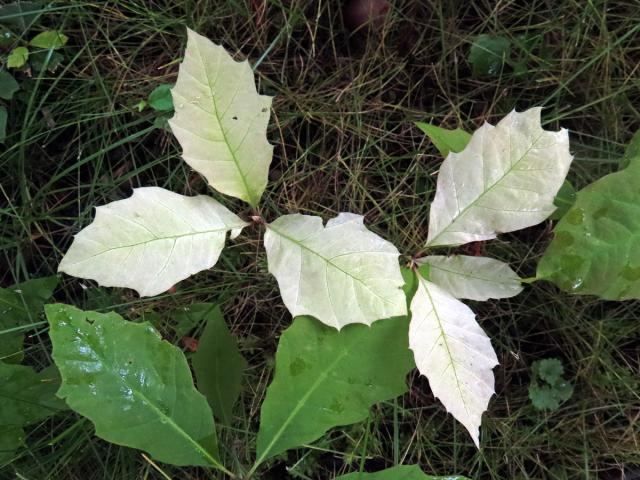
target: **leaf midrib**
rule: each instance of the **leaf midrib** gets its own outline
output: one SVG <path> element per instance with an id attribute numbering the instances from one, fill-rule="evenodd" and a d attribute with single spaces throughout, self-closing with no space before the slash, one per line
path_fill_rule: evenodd
<path id="1" fill-rule="evenodd" d="M 205 234 L 217 233 L 229 230 L 233 228 L 239 228 L 237 227 L 228 227 L 226 226 L 222 228 L 188 233 L 163 237 L 155 237 L 149 240 L 132 244 L 122 245 L 103 250 L 97 253 L 76 262 L 64 262 L 73 265 L 87 261 L 101 255 L 120 249 L 126 249 L 148 244 L 158 241 L 171 240 L 176 241 L 181 238 Z"/>
<path id="2" fill-rule="evenodd" d="M 439 316 L 436 305 L 426 284 L 424 283 L 424 279 L 419 278 L 419 281 L 425 291 L 432 306 L 433 310 L 444 344 L 454 375 L 456 383 L 456 386 L 465 409 L 468 415 L 470 413 L 460 384 L 454 359 L 451 353 L 448 342 L 447 335 Z"/>
<path id="3" fill-rule="evenodd" d="M 330 363 L 327 367 L 317 378 L 305 394 L 300 399 L 280 428 L 277 431 L 270 442 L 261 454 L 256 460 L 252 471 L 265 460 L 276 442 L 280 439 L 286 429 L 306 403 L 308 399 L 320 386 L 327 378 L 329 374 L 336 366 L 340 362 L 350 353 L 353 342 L 349 346 L 349 348 L 344 348 L 334 361 Z"/>
<path id="4" fill-rule="evenodd" d="M 426 243 L 426 246 L 430 246 L 434 244 L 438 238 L 439 238 L 445 233 L 470 209 L 476 206 L 476 205 L 484 196 L 490 192 L 506 178 L 515 168 L 529 153 L 533 149 L 535 145 L 545 132 L 544 130 L 543 130 L 516 162 L 511 163 L 509 169 L 490 186 L 485 190 L 473 201 L 461 210 L 452 218 L 450 223 L 434 237 Z M 457 193 L 455 196 L 457 202 Z M 454 187 L 455 189 L 455 182 Z"/>
<path id="5" fill-rule="evenodd" d="M 308 247 L 298 240 L 283 233 L 273 227 L 271 223 L 266 227 L 271 230 L 281 237 L 293 243 L 303 249 L 311 253 L 325 261 L 329 265 L 343 273 L 350 278 L 356 281 L 363 286 L 363 287 L 385 303 L 389 304 L 393 304 L 393 302 L 381 296 L 370 288 L 362 279 L 354 276 L 334 263 L 329 259 L 325 257 L 318 252 Z M 360 253 L 362 252 L 349 252 L 340 256 Z M 383 254 L 386 252 L 374 252 L 377 253 Z M 331 258 L 337 258 L 336 256 Z"/>
<path id="6" fill-rule="evenodd" d="M 193 44 L 203 67 L 203 71 L 206 79 L 206 84 L 209 89 L 211 95 L 210 96 L 214 110 L 214 114 L 224 140 L 224 143 L 236 167 L 239 174 L 248 199 L 248 202 L 251 206 L 256 207 L 258 202 L 254 195 L 250 189 L 244 171 L 241 169 L 239 160 L 237 158 L 235 149 L 232 149 L 227 137 L 227 135 L 218 112 L 218 109 L 215 98 L 214 91 L 209 74 L 197 41 L 196 40 Z"/>

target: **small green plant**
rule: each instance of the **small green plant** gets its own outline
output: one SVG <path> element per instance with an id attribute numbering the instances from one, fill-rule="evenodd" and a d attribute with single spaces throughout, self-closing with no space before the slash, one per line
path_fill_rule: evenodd
<path id="1" fill-rule="evenodd" d="M 559 359 L 553 358 L 534 361 L 531 368 L 532 372 L 531 382 L 529 388 L 529 397 L 534 407 L 539 410 L 557 410 L 562 402 L 566 402 L 572 395 L 574 387 L 563 378 L 564 370 L 562 363 Z"/>
<path id="2" fill-rule="evenodd" d="M 142 296 L 157 296 L 193 274 L 214 267 L 229 235 L 232 241 L 248 227 L 262 231 L 269 272 L 276 278 L 283 301 L 295 320 L 281 335 L 275 361 L 275 374 L 262 405 L 254 465 L 228 467 L 217 441 L 214 417 L 223 425 L 230 422 L 246 364 L 216 305 L 194 304 L 186 315 L 207 326 L 193 360 L 197 389 L 183 351 L 163 340 L 151 324 L 128 321 L 113 312 L 101 314 L 58 303 L 46 306 L 55 361 L 63 381 L 58 394 L 69 406 L 95 423 L 97 435 L 111 442 L 144 450 L 157 460 L 177 465 L 196 465 L 216 468 L 232 477 L 251 478 L 267 460 L 291 448 L 313 442 L 332 428 L 365 420 L 371 406 L 407 392 L 406 374 L 417 366 L 447 410 L 464 425 L 479 448 L 481 418 L 494 392 L 493 370 L 499 359 L 465 299 L 477 301 L 513 297 L 522 290 L 521 279 L 505 262 L 483 257 L 433 254 L 433 250 L 493 239 L 499 234 L 534 226 L 556 211 L 557 196 L 572 161 L 567 130 L 553 132 L 542 129 L 539 108 L 510 113 L 495 126 L 485 124 L 470 136 L 457 130 L 455 144 L 448 144 L 447 132 L 440 128 L 440 150 L 449 152 L 440 169 L 425 247 L 429 254 L 406 255 L 409 270 L 400 267 L 398 248 L 366 228 L 363 216 L 345 211 L 325 223 L 316 215 L 288 214 L 272 220 L 261 217 L 260 206 L 273 150 L 266 137 L 272 98 L 258 94 L 248 62 L 235 62 L 225 50 L 190 30 L 186 51 L 172 95 L 175 116 L 168 123 L 183 149 L 183 159 L 206 179 L 211 188 L 250 204 L 252 213 L 244 219 L 210 196 L 185 196 L 157 187 L 136 188 L 132 196 L 97 208 L 94 222 L 78 233 L 60 264 L 60 271 L 108 286 L 133 288 Z M 408 478 L 426 478 L 417 467 L 404 466 L 362 478 L 393 478 L 399 471 Z"/>
<path id="3" fill-rule="evenodd" d="M 183 149 L 183 158 L 219 192 L 247 201 L 255 211 L 250 223 L 263 228 L 269 270 L 278 282 L 282 298 L 295 320 L 282 336 L 276 357 L 276 373 L 263 404 L 255 465 L 247 472 L 250 477 L 265 460 L 285 450 L 312 441 L 332 427 L 364 420 L 371 405 L 406 392 L 405 375 L 415 366 L 428 377 L 433 392 L 469 432 L 478 447 L 481 416 L 494 392 L 492 368 L 499 363 L 489 340 L 462 299 L 482 300 L 510 297 L 521 291 L 520 279 L 506 263 L 484 257 L 430 255 L 412 259 L 406 289 L 397 248 L 366 228 L 361 215 L 343 212 L 323 225 L 322 218 L 299 214 L 285 215 L 269 223 L 259 215 L 259 202 L 265 187 L 273 149 L 265 137 L 272 98 L 257 94 L 248 62 L 237 63 L 220 47 L 189 30 L 189 42 L 172 95 L 176 113 L 169 123 Z M 163 344 L 150 328 L 129 324 L 113 314 L 101 315 L 58 305 L 48 307 L 54 352 L 64 382 L 60 393 L 72 407 L 94 421 L 99 435 L 113 442 L 145 449 L 157 459 L 176 464 L 211 465 L 231 474 L 219 461 L 211 423 L 203 421 L 207 408 L 188 381 L 186 362 L 180 369 L 180 385 L 170 386 L 194 403 L 189 418 L 172 418 L 173 407 L 147 384 L 134 380 L 155 362 L 155 349 L 178 362 L 179 352 Z M 571 163 L 567 131 L 549 132 L 540 127 L 540 108 L 521 113 L 513 112 L 494 127 L 486 124 L 472 135 L 463 151 L 449 154 L 441 167 L 431 214 L 426 248 L 446 247 L 495 238 L 497 234 L 531 226 L 544 220 L 557 208 L 552 204 Z M 215 265 L 229 231 L 233 240 L 249 224 L 209 196 L 186 197 L 154 186 L 136 189 L 132 197 L 98 208 L 94 222 L 78 234 L 60 265 L 61 271 L 109 286 L 130 287 L 147 296 L 162 293 L 184 278 Z M 130 329 L 140 357 L 127 360 L 131 381 L 120 374 L 127 349 L 123 344 L 123 357 L 99 383 L 95 375 L 82 379 L 87 355 L 104 365 L 114 352 L 90 348 L 90 338 L 100 337 L 99 345 L 115 345 L 113 339 Z M 155 421 L 172 441 L 157 445 L 159 435 L 149 436 L 147 430 L 126 433 L 120 426 L 131 423 L 133 413 Z M 125 413 L 113 397 L 113 412 L 98 408 L 102 398 L 125 391 L 120 403 L 133 402 Z M 166 378 L 152 383 L 163 386 Z"/>

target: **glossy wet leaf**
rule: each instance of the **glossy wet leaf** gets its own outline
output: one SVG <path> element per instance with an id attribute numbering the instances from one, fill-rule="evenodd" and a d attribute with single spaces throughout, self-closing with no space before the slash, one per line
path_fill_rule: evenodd
<path id="1" fill-rule="evenodd" d="M 282 216 L 267 226 L 264 242 L 267 255 L 269 272 L 275 276 L 284 302 L 292 316 L 311 315 L 326 324 L 339 329 L 350 323 L 370 324 L 379 319 L 406 314 L 406 300 L 402 290 L 403 280 L 398 261 L 399 252 L 395 246 L 367 229 L 364 225 L 362 216 L 348 213 L 341 213 L 324 226 L 320 217 L 297 214 Z"/>
<path id="2" fill-rule="evenodd" d="M 459 476 L 434 476 L 425 474 L 418 465 L 400 465 L 380 471 L 372 473 L 362 473 L 358 472 L 352 473 L 338 477 L 334 480 L 469 480 L 465 477 Z"/>
<path id="3" fill-rule="evenodd" d="M 12 75 L 6 71 L 0 69 L 0 98 L 7 100 L 12 100 L 13 96 L 19 89 L 19 85 Z"/>
<path id="4" fill-rule="evenodd" d="M 163 84 L 156 87 L 150 94 L 148 98 L 148 105 L 152 107 L 155 111 L 172 111 L 174 108 L 173 101 L 171 93 L 171 89 L 173 88 L 173 84 Z"/>
<path id="5" fill-rule="evenodd" d="M 25 65 L 28 59 L 29 55 L 29 50 L 25 47 L 15 47 L 10 53 L 7 59 L 7 68 L 19 68 Z"/>
<path id="6" fill-rule="evenodd" d="M 192 197 L 183 196 L 157 187 L 136 188 L 131 197 L 96 208 L 95 220 L 74 237 L 74 241 L 59 265 L 59 271 L 78 277 L 93 279 L 105 286 L 127 287 L 137 290 L 141 296 L 152 296 L 162 293 L 180 281 L 198 272 L 212 267 L 216 262 L 224 246 L 227 232 L 231 231 L 233 237 L 247 224 L 213 198 L 201 195 Z"/>
<path id="7" fill-rule="evenodd" d="M 68 41 L 68 37 L 64 33 L 57 31 L 51 30 L 42 32 L 35 36 L 29 43 L 32 46 L 44 49 L 55 49 L 62 48 Z"/>
<path id="8" fill-rule="evenodd" d="M 50 323 L 50 335 L 53 346 L 53 357 L 62 375 L 62 385 L 57 394 L 74 410 L 93 422 L 98 436 L 110 442 L 146 451 L 156 460 L 177 465 L 195 465 L 221 467 L 217 458 L 217 444 L 212 414 L 205 398 L 194 387 L 189 367 L 183 354 L 179 349 L 162 339 L 157 331 L 147 323 L 138 324 L 126 321 L 114 312 L 103 314 L 89 311 L 85 312 L 68 305 L 54 304 L 44 307 Z"/>
<path id="9" fill-rule="evenodd" d="M 472 43 L 469 55 L 469 61 L 472 66 L 473 74 L 480 76 L 496 76 L 501 73 L 504 63 L 509 59 L 511 47 L 511 42 L 506 37 L 483 34 L 476 37 Z"/>
<path id="10" fill-rule="evenodd" d="M 562 218 L 574 204 L 576 196 L 576 192 L 574 187 L 569 181 L 565 180 L 563 183 L 554 200 L 554 205 L 558 208 L 551 214 L 550 218 L 553 220 L 558 220 Z"/>
<path id="11" fill-rule="evenodd" d="M 475 314 L 465 305 L 440 287 L 418 275 L 419 285 L 411 303 L 411 320 L 409 330 L 409 344 L 414 353 L 415 362 L 420 372 L 428 378 L 432 392 L 455 418 L 465 426 L 477 447 L 479 447 L 479 429 L 483 412 L 488 408 L 489 400 L 494 393 L 494 376 L 492 370 L 499 362 L 487 336 L 475 319 Z"/>
<path id="12" fill-rule="evenodd" d="M 233 409 L 241 391 L 243 375 L 248 366 L 247 362 L 240 353 L 236 339 L 230 332 L 221 311 L 215 304 L 194 304 L 189 307 L 190 313 L 206 320 L 206 325 L 202 334 L 199 339 L 198 348 L 192 359 L 198 390 L 205 395 L 216 417 L 226 425 L 231 425 Z"/>
<path id="13" fill-rule="evenodd" d="M 640 156 L 633 158 L 627 168 L 601 178 L 577 193 L 575 204 L 558 223 L 554 230 L 554 237 L 537 266 L 537 278 L 551 281 L 563 290 L 572 293 L 596 295 L 607 300 L 617 300 L 640 299 L 640 189 Z"/>
<path id="14" fill-rule="evenodd" d="M 513 297 L 522 291 L 522 287 L 519 276 L 505 263 L 491 258 L 459 255 L 451 256 L 428 256 L 415 260 L 420 265 L 429 265 L 428 279 L 432 282 L 448 292 L 454 297 L 460 299 L 469 299 L 481 301 L 487 300 L 492 298 L 496 299 Z"/>
<path id="15" fill-rule="evenodd" d="M 572 159 L 569 149 L 568 133 L 565 129 L 555 132 L 542 130 L 540 120 L 540 108 L 533 108 L 521 113 L 513 111 L 495 126 L 486 123 L 474 133 L 467 147 L 460 153 L 450 153 L 442 164 L 438 176 L 436 194 L 431 206 L 427 246 L 456 245 L 495 238 L 498 233 L 510 232 L 534 225 L 546 219 L 556 208 L 553 203 L 556 194 L 562 185 Z"/>
<path id="16" fill-rule="evenodd" d="M 203 175 L 211 186 L 222 193 L 242 199 L 253 206 L 257 205 L 266 186 L 269 166 L 272 158 L 273 146 L 268 143 L 266 135 L 272 97 L 258 94 L 250 65 L 247 61 L 237 62 L 220 46 L 188 29 L 188 40 L 183 62 L 180 66 L 177 82 L 172 92 L 176 113 L 169 123 L 183 150 L 183 158 L 191 167 Z"/>
<path id="17" fill-rule="evenodd" d="M 459 128 L 452 130 L 442 128 L 423 122 L 416 122 L 416 124 L 431 140 L 443 157 L 446 157 L 451 151 L 457 153 L 461 152 L 466 146 L 471 138 L 471 134 Z"/>
<path id="18" fill-rule="evenodd" d="M 363 325 L 349 325 L 339 332 L 320 323 L 311 317 L 302 316 L 295 319 L 293 325 L 282 334 L 276 355 L 274 379 L 269 387 L 262 407 L 257 449 L 257 464 L 284 451 L 316 440 L 332 427 L 347 425 L 366 419 L 371 405 L 397 397 L 407 391 L 405 376 L 414 366 L 407 343 L 407 317 L 380 320 L 370 327 Z"/>
<path id="19" fill-rule="evenodd" d="M 43 305 L 52 295 L 58 283 L 58 277 L 53 276 L 25 281 L 5 289 L 0 288 L 0 360 L 12 363 L 19 362 L 23 356 L 24 333 L 30 326 L 40 321 Z"/>

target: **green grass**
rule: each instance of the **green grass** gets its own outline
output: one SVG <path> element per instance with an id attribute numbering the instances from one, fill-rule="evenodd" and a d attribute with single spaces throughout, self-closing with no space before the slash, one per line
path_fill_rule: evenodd
<path id="1" fill-rule="evenodd" d="M 55 73 L 18 75 L 24 91 L 9 104 L 9 135 L 0 155 L 0 284 L 53 274 L 74 233 L 91 221 L 94 206 L 128 196 L 134 186 L 159 185 L 184 194 L 211 193 L 245 217 L 252 213 L 245 204 L 208 191 L 204 181 L 181 161 L 179 146 L 170 133 L 154 127 L 155 112 L 134 108 L 158 84 L 175 81 L 188 25 L 255 64 L 261 92 L 275 95 L 269 137 L 275 148 L 269 186 L 259 211 L 268 222 L 284 213 L 303 212 L 328 218 L 343 210 L 364 214 L 368 226 L 393 242 L 408 257 L 419 252 L 426 237 L 429 207 L 441 158 L 412 122 L 419 119 L 451 128 L 476 129 L 484 120 L 494 123 L 511 110 L 541 105 L 547 128 L 569 128 L 575 160 L 569 177 L 578 188 L 615 169 L 627 141 L 640 126 L 640 5 L 635 1 L 492 2 L 398 1 L 380 28 L 352 33 L 343 25 L 341 2 L 257 0 L 116 0 L 102 3 L 71 0 L 48 3 L 26 37 L 46 28 L 62 29 L 70 38 L 62 64 Z M 459 473 L 474 479 L 640 479 L 640 308 L 637 302 L 605 302 L 562 294 L 549 284 L 534 283 L 516 298 L 472 305 L 498 353 L 497 392 L 483 421 L 483 449 L 477 452 L 467 434 L 432 396 L 427 380 L 412 374 L 410 394 L 373 409 L 368 422 L 332 431 L 314 445 L 277 457 L 256 478 L 328 479 L 363 466 L 369 471 L 398 463 L 420 463 L 427 473 Z M 131 319 L 201 301 L 219 302 L 251 365 L 234 427 L 220 429 L 222 453 L 231 470 L 246 470 L 254 458 L 260 404 L 270 380 L 278 335 L 290 322 L 260 245 L 262 231 L 254 226 L 228 248 L 215 268 L 178 284 L 176 293 L 141 299 L 126 290 L 93 288 L 92 283 L 64 276 L 55 300 L 87 308 L 114 309 Z M 90 422 L 68 412 L 28 429 L 27 448 L 0 471 L 0 479 L 220 479 L 218 473 L 153 464 L 137 452 L 96 439 Z M 510 38 L 516 54 L 524 36 L 537 42 L 526 63 L 526 73 L 515 75 L 509 67 L 494 77 L 474 78 L 466 58 L 474 36 L 484 33 Z M 576 390 L 571 400 L 554 413 L 535 412 L 527 396 L 531 362 L 546 357 L 560 357 Z M 530 276 L 551 235 L 549 222 L 480 246 L 482 251 L 510 262 L 524 278 Z M 49 361 L 50 344 L 43 325 L 29 331 L 26 346 L 28 364 L 45 367 Z M 171 334 L 164 320 L 156 322 L 163 333 Z"/>

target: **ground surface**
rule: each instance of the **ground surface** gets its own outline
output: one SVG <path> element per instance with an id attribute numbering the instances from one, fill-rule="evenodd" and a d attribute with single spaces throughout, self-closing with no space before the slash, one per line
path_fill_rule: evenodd
<path id="1" fill-rule="evenodd" d="M 283 213 L 303 212 L 328 218 L 343 210 L 365 214 L 368 226 L 393 242 L 407 256 L 418 252 L 426 237 L 428 216 L 440 155 L 411 122 L 420 119 L 451 128 L 472 130 L 485 121 L 494 123 L 511 110 L 543 105 L 546 128 L 569 128 L 575 160 L 569 177 L 578 188 L 615 169 L 626 142 L 640 126 L 640 4 L 636 1 L 489 2 L 396 1 L 385 20 L 369 31 L 351 32 L 343 20 L 342 2 L 297 0 L 127 1 L 54 1 L 33 28 L 60 28 L 70 37 L 61 66 L 52 74 L 19 77 L 27 93 L 10 103 L 9 137 L 1 154 L 0 280 L 3 285 L 52 274 L 75 233 L 92 220 L 92 206 L 128 196 L 134 186 L 159 185 L 184 194 L 207 193 L 206 184 L 180 160 L 178 145 L 170 133 L 154 126 L 155 112 L 134 108 L 157 84 L 174 81 L 185 42 L 185 26 L 190 26 L 255 64 L 261 91 L 275 96 L 269 139 L 277 146 L 261 213 L 268 221 Z M 640 307 L 637 302 L 611 303 L 565 295 L 549 284 L 535 283 L 514 299 L 473 305 L 499 356 L 497 391 L 483 422 L 483 451 L 476 450 L 466 432 L 434 400 L 426 380 L 412 374 L 410 394 L 374 409 L 369 422 L 332 431 L 310 449 L 295 450 L 274 460 L 260 478 L 330 479 L 361 464 L 371 471 L 396 463 L 420 463 L 428 473 L 462 473 L 474 479 L 640 479 Z M 218 266 L 178 285 L 176 293 L 140 300 L 129 291 L 80 287 L 91 284 L 64 276 L 55 299 L 87 308 L 114 309 L 131 319 L 200 301 L 220 302 L 251 366 L 235 425 L 221 431 L 225 457 L 249 465 L 254 455 L 259 406 L 270 378 L 278 334 L 291 322 L 267 268 L 257 228 L 226 249 Z M 94 437 L 91 423 L 68 413 L 30 429 L 24 456 L 0 472 L 0 478 L 43 479 L 109 479 L 164 478 L 136 451 L 111 445 Z M 560 357 L 575 388 L 574 396 L 556 412 L 538 412 L 530 405 L 527 390 L 533 360 Z M 523 277 L 531 276 L 550 236 L 549 222 L 473 249 L 510 262 Z M 507 65 L 493 76 L 473 76 L 467 57 L 474 36 L 484 33 L 511 39 L 513 64 L 524 55 L 524 66 Z M 50 346 L 46 334 L 28 338 L 28 362 L 45 365 Z M 161 466 L 174 479 L 218 478 L 215 472 Z M 224 198 L 225 204 L 250 215 L 246 205 Z"/>

